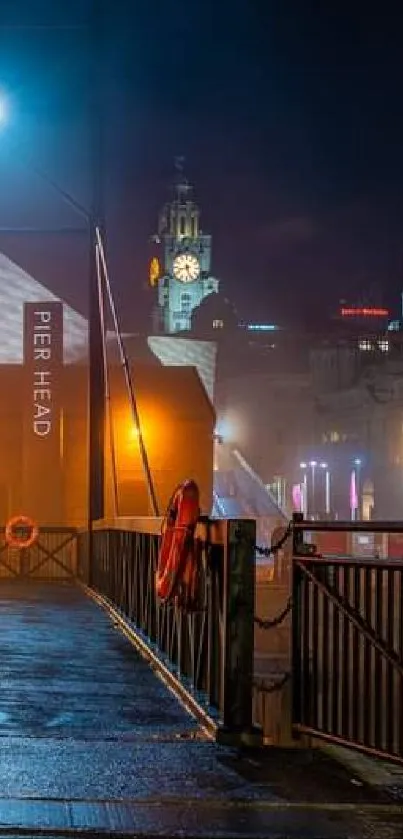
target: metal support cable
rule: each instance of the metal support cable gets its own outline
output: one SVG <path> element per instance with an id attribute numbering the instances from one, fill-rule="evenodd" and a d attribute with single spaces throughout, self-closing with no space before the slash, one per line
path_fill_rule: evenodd
<path id="1" fill-rule="evenodd" d="M 111 397 L 110 382 L 107 353 L 105 321 L 105 310 L 99 247 L 97 242 L 96 247 L 96 265 L 98 286 L 99 309 L 102 337 L 102 350 L 104 371 L 105 399 L 107 410 L 107 419 L 109 430 L 109 441 L 111 457 L 113 490 L 114 510 L 115 517 L 119 517 L 119 501 L 116 460 L 116 453 L 113 424 L 113 417 Z"/>
<path id="2" fill-rule="evenodd" d="M 103 244 L 100 230 L 96 226 L 96 236 L 103 270 L 104 280 L 108 296 L 117 341 L 131 407 L 134 422 L 138 436 L 140 452 L 154 515 L 158 517 L 159 513 L 157 498 L 141 427 L 140 419 L 127 356 L 122 338 L 120 326 L 112 292 Z"/>

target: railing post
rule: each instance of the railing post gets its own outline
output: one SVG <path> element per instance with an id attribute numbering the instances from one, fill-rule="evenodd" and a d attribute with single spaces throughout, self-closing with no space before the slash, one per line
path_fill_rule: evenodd
<path id="1" fill-rule="evenodd" d="M 227 536 L 224 552 L 223 605 L 223 655 L 221 663 L 222 671 L 222 700 L 221 705 L 223 725 L 218 738 L 226 742 L 248 742 L 253 734 L 252 719 L 253 697 L 254 641 L 255 584 L 255 552 L 256 524 L 254 520 L 229 520 L 226 524 Z"/>
<path id="2" fill-rule="evenodd" d="M 292 577 L 292 601 L 293 605 L 292 614 L 292 652 L 291 656 L 292 668 L 292 723 L 298 722 L 299 718 L 301 706 L 301 659 L 302 651 L 301 647 L 302 639 L 301 591 L 301 585 L 302 575 L 300 567 L 295 563 L 295 559 L 301 551 L 304 539 L 304 534 L 302 529 L 294 529 L 292 535 L 292 559 L 291 563 Z M 303 514 L 294 512 L 293 519 L 294 524 L 298 523 L 303 521 Z"/>

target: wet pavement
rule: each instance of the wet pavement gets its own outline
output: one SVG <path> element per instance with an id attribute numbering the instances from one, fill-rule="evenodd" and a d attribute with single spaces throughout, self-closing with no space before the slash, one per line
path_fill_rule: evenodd
<path id="1" fill-rule="evenodd" d="M 320 752 L 270 750 L 242 753 L 209 743 L 198 726 L 110 619 L 106 612 L 77 587 L 0 582 L 0 834 L 34 836 L 41 833 L 53 837 L 85 832 L 87 836 L 105 835 L 183 837 L 244 837 L 334 839 L 366 837 L 403 838 L 403 808 L 395 807 L 384 792 L 356 782 L 345 769 Z"/>

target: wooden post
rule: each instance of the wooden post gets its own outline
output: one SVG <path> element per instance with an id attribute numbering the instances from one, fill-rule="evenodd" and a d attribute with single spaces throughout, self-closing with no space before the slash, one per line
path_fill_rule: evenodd
<path id="1" fill-rule="evenodd" d="M 260 734 L 253 729 L 252 711 L 253 705 L 254 632 L 255 586 L 255 552 L 256 524 L 254 520 L 230 520 L 226 523 L 227 533 L 224 562 L 223 597 L 224 641 L 223 672 L 222 676 L 223 694 L 222 699 L 223 725 L 218 738 L 221 742 L 238 743 L 246 743 L 260 741 Z"/>

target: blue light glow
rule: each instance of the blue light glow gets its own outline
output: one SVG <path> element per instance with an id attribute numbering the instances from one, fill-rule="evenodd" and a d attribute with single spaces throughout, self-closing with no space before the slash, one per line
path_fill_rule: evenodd
<path id="1" fill-rule="evenodd" d="M 4 125 L 8 120 L 8 105 L 7 100 L 4 94 L 0 91 L 0 126 Z"/>
<path id="2" fill-rule="evenodd" d="M 270 332 L 278 330 L 278 326 L 274 324 L 247 324 L 247 329 L 250 331 L 255 331 Z"/>

